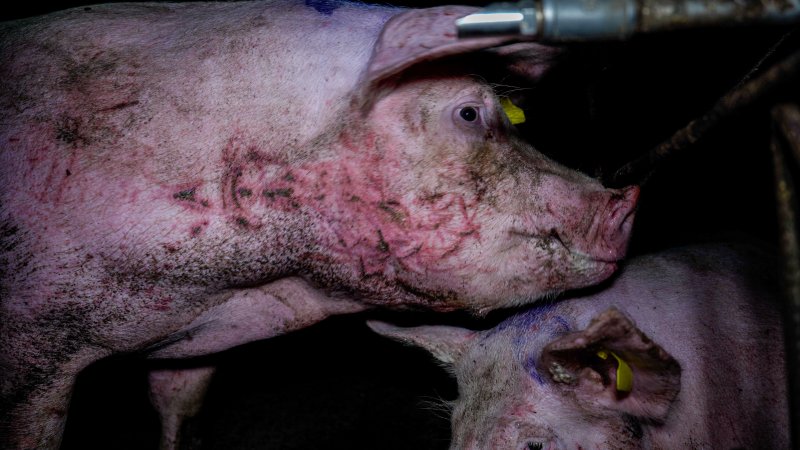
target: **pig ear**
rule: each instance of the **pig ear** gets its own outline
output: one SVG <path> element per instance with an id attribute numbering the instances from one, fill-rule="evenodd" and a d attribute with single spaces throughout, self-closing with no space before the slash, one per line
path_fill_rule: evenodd
<path id="1" fill-rule="evenodd" d="M 415 64 L 440 58 L 499 46 L 516 40 L 513 36 L 488 37 L 461 39 L 457 38 L 455 20 L 474 12 L 479 8 L 460 6 L 442 6 L 430 8 L 409 10 L 392 17 L 385 25 L 374 47 L 372 56 L 363 80 L 366 86 L 374 86 L 382 80 L 394 75 Z M 544 56 L 555 54 L 556 50 L 532 43 L 526 43 L 504 52 L 508 55 L 515 53 L 518 61 L 524 56 L 530 56 L 538 50 L 540 54 L 535 58 L 528 58 L 529 65 L 525 70 L 532 74 L 543 72 L 546 65 L 541 62 L 551 59 Z M 524 48 L 526 53 L 520 52 Z"/>
<path id="2" fill-rule="evenodd" d="M 548 370 L 553 381 L 574 392 L 578 400 L 585 404 L 594 404 L 641 418 L 659 422 L 665 419 L 672 404 L 680 390 L 681 369 L 679 363 L 637 328 L 631 320 L 619 311 L 612 308 L 595 317 L 585 330 L 566 335 L 550 343 L 543 349 L 541 364 Z"/>
<path id="3" fill-rule="evenodd" d="M 447 326 L 424 326 L 405 328 L 378 321 L 368 321 L 367 325 L 374 331 L 379 334 L 399 341 L 406 344 L 415 345 L 423 348 L 430 352 L 436 359 L 448 365 L 452 365 L 459 359 L 474 336 L 475 332 L 462 328 Z"/>
<path id="4" fill-rule="evenodd" d="M 556 47 L 551 47 L 531 42 L 520 42 L 486 50 L 486 52 L 501 58 L 502 66 L 505 71 L 530 82 L 539 80 L 557 61 L 564 53 L 563 49 Z"/>

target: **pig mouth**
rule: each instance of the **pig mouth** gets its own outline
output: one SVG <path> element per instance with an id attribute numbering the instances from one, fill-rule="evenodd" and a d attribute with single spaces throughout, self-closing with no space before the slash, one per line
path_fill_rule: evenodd
<path id="1" fill-rule="evenodd" d="M 540 231 L 532 232 L 514 228 L 510 230 L 509 234 L 514 237 L 522 239 L 529 242 L 534 242 L 536 247 L 548 252 L 559 251 L 559 250 L 588 261 L 615 266 L 623 258 L 614 256 L 599 254 L 593 254 L 581 250 L 572 245 L 560 235 L 556 229 L 552 229 L 545 231 Z"/>

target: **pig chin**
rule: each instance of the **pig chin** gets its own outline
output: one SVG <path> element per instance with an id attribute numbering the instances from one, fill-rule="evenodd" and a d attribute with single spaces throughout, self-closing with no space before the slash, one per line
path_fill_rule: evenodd
<path id="1" fill-rule="evenodd" d="M 623 256 L 624 252 L 618 252 L 619 257 L 611 257 L 607 254 L 599 256 L 585 253 L 565 246 L 563 256 L 554 262 L 555 269 L 541 274 L 544 280 L 543 286 L 550 294 L 558 294 L 566 290 L 582 288 L 600 283 L 610 277 L 618 269 L 618 262 Z"/>
<path id="2" fill-rule="evenodd" d="M 523 252 L 519 259 L 525 266 L 508 267 L 507 270 L 514 273 L 499 274 L 501 279 L 506 280 L 502 287 L 495 285 L 494 298 L 471 305 L 472 311 L 480 316 L 498 308 L 515 307 L 533 303 L 539 300 L 553 297 L 569 290 L 582 288 L 600 283 L 614 274 L 618 266 L 616 260 L 612 261 L 596 258 L 581 252 L 571 250 L 562 244 L 557 245 L 552 242 L 529 242 L 535 247 L 523 246 L 519 250 Z M 520 271 L 526 274 L 520 276 Z"/>

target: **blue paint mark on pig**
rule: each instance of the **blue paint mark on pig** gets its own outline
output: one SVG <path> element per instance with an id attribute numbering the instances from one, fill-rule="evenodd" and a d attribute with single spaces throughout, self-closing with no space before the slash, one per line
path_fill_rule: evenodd
<path id="1" fill-rule="evenodd" d="M 524 361 L 523 365 L 525 370 L 530 376 L 533 379 L 540 385 L 544 385 L 544 380 L 541 375 L 538 371 L 536 365 L 536 355 L 531 355 Z"/>
<path id="2" fill-rule="evenodd" d="M 554 307 L 554 303 L 549 301 L 545 301 L 525 311 L 502 322 L 488 333 L 487 332 L 486 338 L 490 337 L 510 327 L 517 328 L 528 331 L 532 329 L 537 329 L 542 322 L 544 318 Z"/>
<path id="3" fill-rule="evenodd" d="M 322 14 L 330 16 L 337 9 L 341 6 L 342 2 L 339 0 L 305 0 L 305 5 L 314 8 L 318 12 Z"/>
<path id="4" fill-rule="evenodd" d="M 561 329 L 557 331 L 561 333 L 567 333 L 571 331 L 570 326 L 568 322 L 563 316 L 558 315 L 554 317 L 554 319 L 559 325 Z"/>

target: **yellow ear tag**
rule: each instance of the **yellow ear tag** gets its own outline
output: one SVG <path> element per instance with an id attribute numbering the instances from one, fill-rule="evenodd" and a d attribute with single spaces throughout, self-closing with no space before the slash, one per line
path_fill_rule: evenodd
<path id="1" fill-rule="evenodd" d="M 603 350 L 597 351 L 597 356 L 604 360 L 608 359 L 608 354 L 610 354 L 617 360 L 616 381 L 616 387 L 617 391 L 625 392 L 629 392 L 632 390 L 633 380 L 633 374 L 629 365 L 614 352 Z"/>
<path id="2" fill-rule="evenodd" d="M 520 124 L 525 122 L 525 115 L 523 110 L 512 103 L 508 97 L 503 97 L 500 99 L 500 103 L 505 113 L 509 119 L 512 125 Z"/>

